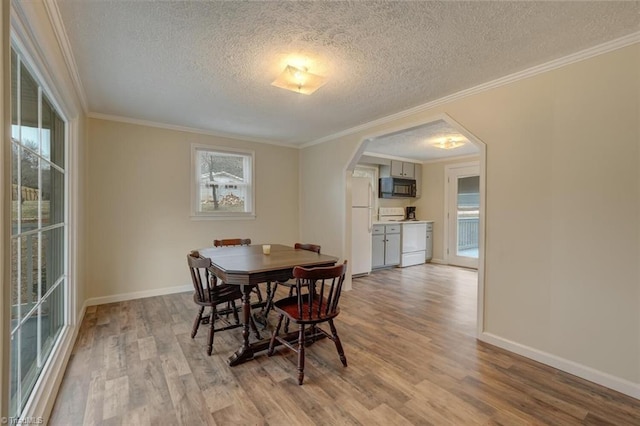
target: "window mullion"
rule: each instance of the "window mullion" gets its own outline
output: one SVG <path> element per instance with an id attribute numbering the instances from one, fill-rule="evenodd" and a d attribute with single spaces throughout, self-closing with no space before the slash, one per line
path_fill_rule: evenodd
<path id="1" fill-rule="evenodd" d="M 17 404 L 18 410 L 22 405 L 22 398 L 23 400 L 22 391 L 22 359 L 19 353 L 17 355 L 16 381 L 16 388 Z M 17 348 L 20 348 L 17 352 L 21 352 L 22 342 L 22 327 L 19 327 L 16 333 L 17 339 Z"/>
<path id="2" fill-rule="evenodd" d="M 43 180 L 42 171 L 44 165 L 42 155 L 43 148 L 42 135 L 42 88 L 38 85 L 38 155 L 39 153 L 38 162 L 38 227 L 39 231 L 37 235 L 38 247 L 37 254 L 38 258 L 37 279 L 38 286 L 36 303 L 37 303 L 36 327 L 37 363 L 38 368 L 42 367 L 42 325 L 41 321 L 42 315 L 41 304 L 42 290 L 42 264 L 43 250 L 42 246 L 43 208 Z"/>
<path id="3" fill-rule="evenodd" d="M 17 252 L 16 267 L 16 286 L 15 290 L 17 293 L 16 301 L 17 305 L 17 327 L 20 323 L 22 318 L 22 290 L 21 292 L 22 284 L 22 263 L 19 255 L 22 251 L 22 237 L 16 237 L 16 248 Z"/>
<path id="4" fill-rule="evenodd" d="M 17 201 L 18 205 L 17 210 L 18 213 L 17 218 L 18 222 L 17 227 L 17 235 L 20 235 L 22 231 L 22 210 L 21 206 L 22 194 L 22 173 L 21 169 L 22 163 L 22 128 L 21 121 L 22 117 L 21 92 L 21 61 L 19 57 L 17 57 L 17 80 L 16 84 L 17 88 L 17 105 L 16 109 L 18 132 L 17 157 L 18 155 L 17 174 Z"/>
<path id="5" fill-rule="evenodd" d="M 17 144 L 12 141 L 16 146 L 18 162 L 17 160 L 16 199 L 17 209 L 16 245 L 17 249 L 16 258 L 17 281 L 15 290 L 17 293 L 17 314 L 19 323 L 22 317 L 22 264 L 21 260 L 22 246 L 22 238 L 20 237 L 22 230 L 22 210 L 21 206 L 22 196 L 22 147 L 21 104 L 21 59 L 16 55 L 17 59 L 16 72 L 17 76 L 16 87 L 17 96 L 16 109 L 18 132 L 18 136 L 19 140 Z"/>
<path id="6" fill-rule="evenodd" d="M 37 314 L 36 318 L 37 324 L 37 339 L 36 337 L 37 345 L 37 368 L 41 368 L 43 364 L 42 353 L 42 325 L 41 321 L 42 313 L 42 304 L 39 300 L 37 308 Z"/>
<path id="7" fill-rule="evenodd" d="M 42 229 L 42 165 L 42 158 L 40 155 L 42 150 L 41 129 L 42 112 L 41 103 L 41 99 L 42 93 L 40 87 L 38 87 L 38 128 L 37 137 L 38 151 L 37 164 L 38 168 L 37 172 L 38 182 L 38 207 L 37 211 L 38 219 L 38 229 Z"/>

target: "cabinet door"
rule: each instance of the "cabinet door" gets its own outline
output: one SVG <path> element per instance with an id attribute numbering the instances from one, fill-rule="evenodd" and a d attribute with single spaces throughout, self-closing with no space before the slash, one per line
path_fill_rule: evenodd
<path id="1" fill-rule="evenodd" d="M 413 163 L 403 163 L 403 177 L 408 178 L 415 178 L 415 164 Z"/>
<path id="2" fill-rule="evenodd" d="M 401 234 L 387 234 L 386 236 L 385 257 L 384 261 L 386 265 L 396 265 L 400 264 L 401 250 Z"/>
<path id="3" fill-rule="evenodd" d="M 385 262 L 385 234 L 380 234 L 378 235 L 372 235 L 372 268 L 376 268 L 384 266 Z"/>
<path id="4" fill-rule="evenodd" d="M 432 240 L 433 236 L 432 231 L 428 230 L 426 234 L 426 243 L 425 256 L 425 260 L 428 261 L 432 259 L 433 255 L 433 242 Z"/>
<path id="5" fill-rule="evenodd" d="M 396 177 L 403 177 L 403 161 L 391 160 L 391 165 L 390 172 L 391 176 Z"/>

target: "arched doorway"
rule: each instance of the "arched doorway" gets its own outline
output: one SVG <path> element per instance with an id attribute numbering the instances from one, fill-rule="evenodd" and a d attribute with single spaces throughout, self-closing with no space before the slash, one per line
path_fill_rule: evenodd
<path id="1" fill-rule="evenodd" d="M 485 242 L 484 221 L 486 205 L 485 196 L 486 145 L 460 124 L 447 115 L 443 114 L 393 129 L 376 133 L 364 138 L 351 163 L 350 169 L 351 173 L 357 166 L 380 167 L 391 161 L 403 161 L 417 164 L 415 178 L 420 187 L 416 198 L 394 199 L 375 198 L 372 207 L 374 214 L 381 207 L 414 207 L 419 219 L 433 219 L 433 254 L 431 263 L 454 264 L 445 253 L 448 248 L 451 253 L 449 237 L 451 222 L 447 220 L 446 198 L 446 171 L 455 165 L 473 162 L 477 164 L 477 171 L 475 183 L 478 189 L 477 196 L 476 216 L 470 221 L 468 215 L 460 218 L 467 225 L 475 219 L 475 256 L 473 265 L 460 265 L 476 268 L 478 273 L 477 300 L 477 334 L 482 332 L 484 320 L 484 252 Z M 352 228 L 358 224 L 351 223 Z"/>

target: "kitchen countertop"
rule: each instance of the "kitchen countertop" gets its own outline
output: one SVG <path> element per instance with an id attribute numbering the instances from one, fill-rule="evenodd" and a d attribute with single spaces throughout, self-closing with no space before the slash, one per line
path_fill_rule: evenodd
<path id="1" fill-rule="evenodd" d="M 381 225 L 400 224 L 413 224 L 428 223 L 432 223 L 435 221 L 431 220 L 410 220 L 406 221 L 373 221 L 373 225 Z"/>

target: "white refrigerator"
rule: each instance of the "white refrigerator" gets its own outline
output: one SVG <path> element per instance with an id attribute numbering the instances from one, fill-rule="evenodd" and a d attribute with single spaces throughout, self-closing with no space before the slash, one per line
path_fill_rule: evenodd
<path id="1" fill-rule="evenodd" d="M 371 232 L 372 228 L 373 200 L 374 195 L 371 179 L 366 177 L 352 177 L 352 238 L 351 269 L 352 275 L 362 275 L 371 273 L 372 241 L 372 237 Z"/>

